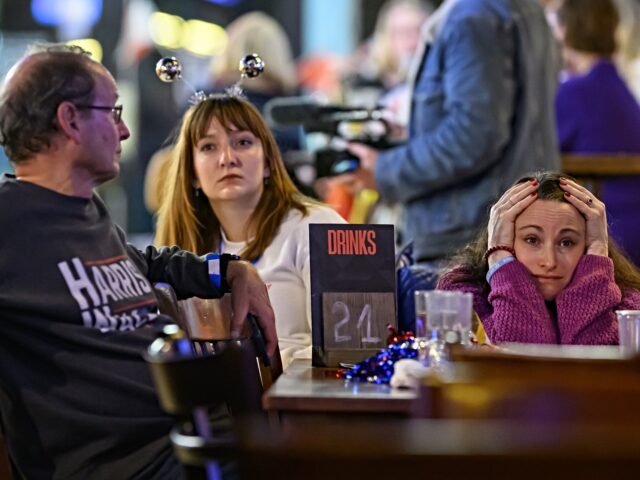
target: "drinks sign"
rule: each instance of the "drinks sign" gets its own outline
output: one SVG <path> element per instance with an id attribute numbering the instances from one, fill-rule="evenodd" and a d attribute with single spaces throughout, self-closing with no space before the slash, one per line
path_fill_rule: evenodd
<path id="1" fill-rule="evenodd" d="M 341 363 L 351 363 L 358 362 L 376 353 L 386 346 L 387 324 L 396 326 L 394 240 L 393 225 L 366 225 L 310 224 L 309 228 L 310 242 L 311 304 L 312 317 L 313 366 L 337 366 Z"/>

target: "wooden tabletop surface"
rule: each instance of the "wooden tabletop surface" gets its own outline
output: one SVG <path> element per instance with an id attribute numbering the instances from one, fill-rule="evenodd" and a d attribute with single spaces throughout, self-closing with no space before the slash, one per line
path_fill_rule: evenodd
<path id="1" fill-rule="evenodd" d="M 347 381 L 336 377 L 337 369 L 312 367 L 309 360 L 296 359 L 290 365 L 263 396 L 263 407 L 268 411 L 308 413 L 312 412 L 371 413 L 411 414 L 415 412 L 417 392 L 404 389 L 393 389 L 388 385 L 382 385 L 359 382 Z M 503 357 L 541 358 L 550 361 L 555 358 L 557 362 L 577 363 L 576 365 L 589 363 L 594 368 L 601 364 L 605 366 L 611 362 L 619 362 L 622 358 L 617 347 L 605 346 L 558 346 L 507 344 L 499 351 L 481 349 L 475 350 L 458 349 L 452 352 L 454 363 L 465 362 L 457 369 L 463 378 L 466 371 L 463 367 L 467 366 L 469 361 L 477 361 L 488 354 L 499 359 Z"/>
<path id="2" fill-rule="evenodd" d="M 362 382 L 352 382 L 336 378 L 336 369 L 312 367 L 309 360 L 294 360 L 265 394 L 263 398 L 263 405 L 266 410 L 273 411 L 367 413 L 372 412 L 397 413 L 409 413 L 413 403 L 417 395 L 415 391 L 394 389 L 386 385 L 379 385 Z"/>

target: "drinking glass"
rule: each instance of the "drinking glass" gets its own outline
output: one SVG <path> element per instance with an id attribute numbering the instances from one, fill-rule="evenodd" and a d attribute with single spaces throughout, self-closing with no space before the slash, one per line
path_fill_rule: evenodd
<path id="1" fill-rule="evenodd" d="M 219 299 L 203 299 L 195 297 L 185 300 L 179 302 L 179 308 L 181 309 L 185 323 L 186 330 L 189 338 L 196 339 L 218 340 L 230 338 L 231 310 L 230 296 L 226 295 Z"/>
<path id="2" fill-rule="evenodd" d="M 631 356 L 640 352 L 640 310 L 621 310 L 616 312 L 618 322 L 620 350 L 624 355 Z"/>
<path id="3" fill-rule="evenodd" d="M 427 290 L 416 290 L 414 293 L 415 315 L 415 337 L 418 347 L 418 360 L 427 365 L 428 361 L 428 343 L 430 335 L 427 329 Z"/>
<path id="4" fill-rule="evenodd" d="M 415 315 L 415 338 L 424 338 L 429 336 L 427 330 L 427 309 L 426 298 L 428 291 L 424 290 L 416 290 L 414 293 Z"/>
<path id="5" fill-rule="evenodd" d="M 470 339 L 472 308 L 472 294 L 458 291 L 448 291 L 434 290 L 427 293 L 427 329 L 430 333 L 432 339 L 445 343 L 460 343 L 466 345 L 470 344 Z"/>

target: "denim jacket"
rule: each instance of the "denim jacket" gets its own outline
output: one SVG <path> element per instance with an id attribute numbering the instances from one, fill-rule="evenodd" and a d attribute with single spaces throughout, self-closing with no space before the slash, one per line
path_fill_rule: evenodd
<path id="1" fill-rule="evenodd" d="M 441 258 L 460 248 L 474 238 L 487 219 L 489 207 L 514 181 L 528 172 L 541 169 L 560 169 L 553 106 L 560 62 L 557 48 L 538 0 L 460 0 L 453 6 L 432 45 L 426 49 L 414 86 L 408 143 L 379 154 L 375 173 L 377 185 L 383 198 L 405 203 L 405 240 L 413 240 L 417 259 Z"/>

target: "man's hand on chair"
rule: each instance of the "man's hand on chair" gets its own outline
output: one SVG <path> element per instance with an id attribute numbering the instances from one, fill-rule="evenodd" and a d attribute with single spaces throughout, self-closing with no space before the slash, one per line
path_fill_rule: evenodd
<path id="1" fill-rule="evenodd" d="M 227 283 L 231 289 L 233 316 L 231 327 L 231 335 L 235 337 L 239 336 L 244 327 L 248 312 L 254 314 L 257 318 L 263 333 L 267 351 L 270 357 L 274 355 L 278 341 L 275 324 L 275 318 L 266 287 L 255 268 L 249 262 L 241 261 L 234 261 L 228 263 L 226 278 Z"/>

